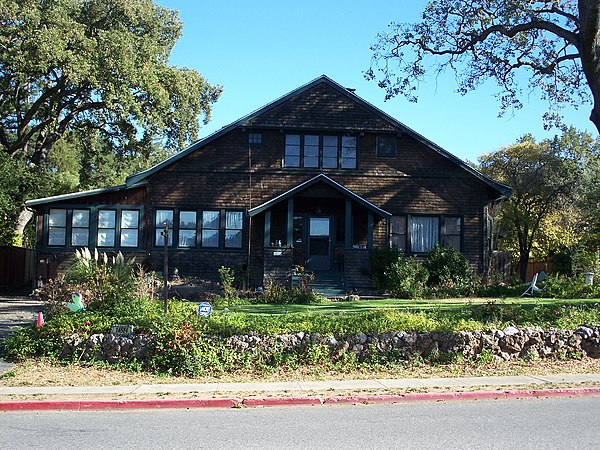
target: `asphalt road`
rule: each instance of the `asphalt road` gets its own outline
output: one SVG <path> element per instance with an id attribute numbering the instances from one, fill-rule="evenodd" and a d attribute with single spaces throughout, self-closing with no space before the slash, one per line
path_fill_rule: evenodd
<path id="1" fill-rule="evenodd" d="M 280 407 L 256 409 L 226 409 L 78 412 L 24 412 L 0 413 L 0 440 L 2 448 L 87 449 L 122 448 L 135 449 L 163 448 L 268 449 L 324 448 L 329 449 L 389 449 L 393 448 L 428 449 L 541 449 L 598 448 L 600 441 L 600 398 L 574 398 L 570 399 L 539 399 L 383 405 L 340 405 L 309 407 Z"/>

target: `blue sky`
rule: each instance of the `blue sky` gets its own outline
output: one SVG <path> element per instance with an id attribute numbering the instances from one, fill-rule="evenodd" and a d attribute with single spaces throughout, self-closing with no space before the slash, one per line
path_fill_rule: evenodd
<path id="1" fill-rule="evenodd" d="M 428 78 L 418 91 L 419 101 L 415 105 L 400 97 L 384 102 L 384 93 L 375 83 L 364 80 L 363 72 L 369 68 L 372 53 L 369 49 L 378 32 L 384 32 L 391 21 L 408 22 L 418 21 L 426 1 L 416 0 L 393 1 L 372 0 L 368 2 L 351 0 L 253 1 L 157 0 L 158 4 L 178 10 L 184 24 L 183 35 L 173 51 L 171 64 L 197 69 L 209 82 L 224 86 L 224 92 L 214 107 L 211 123 L 201 129 L 200 138 L 205 136 L 324 74 L 346 87 L 355 88 L 358 95 L 462 159 L 475 161 L 479 155 L 513 143 L 523 134 L 531 133 L 539 139 L 556 135 L 558 130 L 544 131 L 541 117 L 547 106 L 533 95 L 523 99 L 524 109 L 498 119 L 498 103 L 493 96 L 496 86 L 492 82 L 465 96 L 455 93 L 456 87 L 452 73 L 436 78 Z M 596 134 L 588 118 L 591 105 L 584 105 L 578 110 L 566 110 L 565 123 Z"/>

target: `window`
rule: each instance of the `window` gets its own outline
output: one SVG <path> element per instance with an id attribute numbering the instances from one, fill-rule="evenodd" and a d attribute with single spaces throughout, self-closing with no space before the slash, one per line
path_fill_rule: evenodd
<path id="1" fill-rule="evenodd" d="M 322 167 L 325 168 L 332 168 L 334 169 L 338 167 L 338 136 L 323 136 L 323 144 Z"/>
<path id="2" fill-rule="evenodd" d="M 168 226 L 169 233 L 168 236 L 168 246 L 173 246 L 173 210 L 156 210 L 155 221 L 155 246 L 164 246 L 164 237 L 162 234 L 164 230 L 165 224 Z"/>
<path id="3" fill-rule="evenodd" d="M 348 136 L 342 137 L 341 168 L 344 169 L 357 169 L 357 154 L 356 149 L 357 145 L 357 141 L 356 137 Z"/>
<path id="4" fill-rule="evenodd" d="M 396 157 L 396 136 L 392 135 L 379 135 L 377 138 L 377 157 Z"/>
<path id="5" fill-rule="evenodd" d="M 304 167 L 311 168 L 319 168 L 319 136 L 313 135 L 305 135 L 304 138 Z"/>
<path id="6" fill-rule="evenodd" d="M 253 133 L 249 133 L 248 136 L 248 143 L 251 144 L 262 144 L 262 133 L 259 133 L 255 132 Z"/>
<path id="7" fill-rule="evenodd" d="M 402 251 L 406 251 L 406 216 L 393 216 L 390 221 L 390 245 L 392 248 L 396 248 Z"/>
<path id="8" fill-rule="evenodd" d="M 123 247 L 130 248 L 137 247 L 139 242 L 139 210 L 121 210 L 120 225 L 121 230 L 120 239 L 120 246 Z"/>
<path id="9" fill-rule="evenodd" d="M 179 229 L 178 246 L 180 247 L 189 248 L 196 247 L 196 238 L 197 234 L 196 230 L 197 220 L 197 213 L 194 211 L 180 211 L 179 216 Z"/>
<path id="10" fill-rule="evenodd" d="M 71 220 L 71 246 L 89 246 L 89 239 L 90 211 L 86 209 L 73 209 Z"/>
<path id="11" fill-rule="evenodd" d="M 426 253 L 432 250 L 439 239 L 439 217 L 426 217 L 412 216 L 411 219 L 410 239 L 411 247 L 411 251 L 415 253 Z"/>
<path id="12" fill-rule="evenodd" d="M 219 234 L 220 230 L 220 211 L 203 211 L 202 216 L 202 231 L 201 235 L 202 241 L 202 247 L 209 248 L 219 248 L 220 238 Z"/>
<path id="13" fill-rule="evenodd" d="M 65 246 L 66 243 L 67 209 L 50 209 L 48 217 L 48 245 L 53 246 Z"/>
<path id="14" fill-rule="evenodd" d="M 444 225 L 443 242 L 444 246 L 455 248 L 455 249 L 460 251 L 461 247 L 461 239 L 462 221 L 460 217 L 444 217 Z"/>
<path id="15" fill-rule="evenodd" d="M 225 248 L 242 248 L 242 240 L 243 218 L 243 212 L 239 211 L 226 211 L 225 238 Z"/>
<path id="16" fill-rule="evenodd" d="M 300 167 L 300 135 L 286 135 L 285 148 L 284 167 Z"/>
<path id="17" fill-rule="evenodd" d="M 285 138 L 285 146 L 283 164 L 284 167 L 298 168 L 301 167 L 308 168 L 341 169 L 357 169 L 357 139 L 355 136 L 319 135 L 309 134 L 305 135 L 293 134 L 288 134 Z"/>
<path id="18" fill-rule="evenodd" d="M 116 210 L 99 210 L 98 213 L 97 245 L 99 247 L 115 247 L 116 238 Z"/>

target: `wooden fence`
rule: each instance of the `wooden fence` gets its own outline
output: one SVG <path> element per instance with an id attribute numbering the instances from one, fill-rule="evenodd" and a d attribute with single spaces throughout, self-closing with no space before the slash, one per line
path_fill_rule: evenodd
<path id="1" fill-rule="evenodd" d="M 35 250 L 20 247 L 0 246 L 0 290 L 7 292 L 19 289 L 25 287 L 32 287 L 35 276 Z"/>

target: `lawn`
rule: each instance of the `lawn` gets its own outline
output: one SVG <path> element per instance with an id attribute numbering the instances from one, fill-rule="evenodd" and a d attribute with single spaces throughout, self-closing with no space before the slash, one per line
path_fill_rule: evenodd
<path id="1" fill-rule="evenodd" d="M 349 301 L 324 301 L 320 303 L 292 305 L 262 304 L 239 305 L 226 307 L 229 311 L 253 315 L 277 315 L 295 313 L 330 314 L 348 313 L 349 314 L 374 311 L 380 309 L 417 312 L 434 310 L 448 312 L 459 312 L 467 307 L 477 309 L 477 305 L 517 305 L 524 306 L 557 305 L 589 305 L 600 303 L 600 299 L 560 299 L 521 297 L 514 297 L 510 298 L 467 298 L 431 299 L 418 300 L 412 299 L 392 299 L 394 298 Z M 216 307 L 215 311 L 223 311 L 225 307 Z"/>

